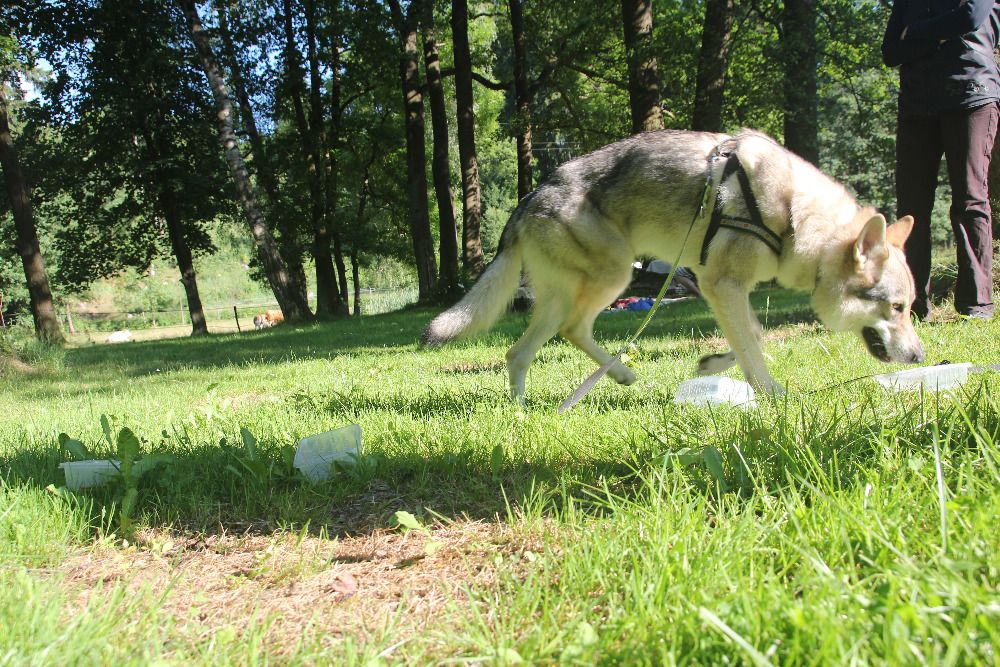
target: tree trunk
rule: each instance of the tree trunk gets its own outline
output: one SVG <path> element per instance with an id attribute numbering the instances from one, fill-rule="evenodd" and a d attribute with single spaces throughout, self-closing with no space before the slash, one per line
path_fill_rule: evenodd
<path id="1" fill-rule="evenodd" d="M 732 30 L 734 18 L 734 0 L 706 0 L 702 39 L 696 84 L 692 129 L 701 131 L 720 132 L 722 128 L 722 113 L 729 57 L 732 41 Z"/>
<path id="2" fill-rule="evenodd" d="M 430 101 L 433 143 L 432 152 L 432 174 L 439 216 L 440 258 L 438 281 L 438 293 L 445 301 L 452 301 L 461 296 L 456 222 L 449 170 L 449 154 L 447 116 L 433 13 L 433 2 L 425 2 L 423 28 L 425 68 Z"/>
<path id="3" fill-rule="evenodd" d="M 621 0 L 621 6 L 624 30 L 624 41 L 628 66 L 629 91 L 632 127 L 632 133 L 662 129 L 659 84 L 657 78 L 657 62 L 652 47 L 652 0 Z"/>
<path id="4" fill-rule="evenodd" d="M 425 158 L 424 119 L 423 95 L 420 83 L 417 44 L 417 24 L 411 3 L 409 14 L 404 19 L 397 0 L 390 0 L 396 18 L 401 50 L 399 63 L 405 120 L 407 164 L 407 180 L 409 211 L 408 216 L 418 277 L 418 301 L 425 304 L 432 300 L 436 284 L 436 263 L 429 220 Z"/>
<path id="5" fill-rule="evenodd" d="M 532 151 L 532 124 L 530 110 L 530 91 L 528 81 L 525 40 L 522 9 L 520 0 L 509 0 L 508 4 L 512 31 L 514 59 L 513 66 L 516 118 L 515 125 L 517 164 L 518 200 L 522 199 L 533 190 L 532 169 L 533 156 Z"/>
<path id="6" fill-rule="evenodd" d="M 338 279 L 339 291 L 339 298 L 343 307 L 339 314 L 349 315 L 349 289 L 347 280 L 346 267 L 344 259 L 342 236 L 336 229 L 333 236 L 333 255 Z"/>
<path id="7" fill-rule="evenodd" d="M 475 122 L 472 83 L 471 57 L 468 39 L 468 13 L 467 0 L 452 0 L 452 26 L 455 69 L 455 90 L 457 106 L 457 136 L 459 147 L 463 210 L 462 245 L 462 263 L 464 272 L 470 280 L 475 280 L 485 268 L 481 237 L 481 190 L 475 141 Z"/>
<path id="8" fill-rule="evenodd" d="M 183 222 L 177 202 L 176 195 L 170 187 L 165 184 L 161 186 L 160 201 L 160 207 L 166 221 L 171 245 L 181 276 L 180 280 L 184 288 L 192 325 L 192 336 L 206 335 L 209 333 L 202 303 L 199 294 L 192 254 L 185 237 Z"/>
<path id="9" fill-rule="evenodd" d="M 784 138 L 786 147 L 814 164 L 818 164 L 818 127 L 817 72 L 818 52 L 816 40 L 816 14 L 813 0 L 785 0 L 783 18 L 784 86 Z"/>
<path id="10" fill-rule="evenodd" d="M 343 234 L 337 212 L 339 189 L 338 153 L 341 141 L 341 124 L 342 118 L 340 68 L 341 70 L 340 46 L 337 35 L 339 2 L 330 3 L 331 20 L 334 30 L 327 46 L 329 57 L 331 123 L 329 127 L 329 135 L 323 143 L 325 175 L 325 212 L 328 227 L 331 231 L 333 242 L 333 257 L 338 279 L 339 294 L 337 315 L 350 315 L 349 290 L 343 253 Z M 316 122 L 325 124 L 323 113 L 316 115 Z M 321 97 L 316 99 L 316 104 L 321 106 Z"/>
<path id="11" fill-rule="evenodd" d="M 50 289 L 48 279 L 40 249 L 33 213 L 29 186 L 23 172 L 9 126 L 7 102 L 3 89 L 5 82 L 10 78 L 8 72 L 0 70 L 0 163 L 2 167 L 15 226 L 15 247 L 21 257 L 27 285 L 36 334 L 39 339 L 51 343 L 62 344 L 64 339 Z"/>
<path id="12" fill-rule="evenodd" d="M 307 177 L 310 199 L 310 218 L 313 231 L 313 254 L 316 276 L 316 315 L 321 318 L 330 317 L 338 313 L 337 301 L 338 295 L 333 263 L 330 233 L 325 220 L 325 204 L 323 194 L 323 173 L 320 142 L 322 129 L 322 106 L 314 101 L 320 90 L 310 91 L 311 103 L 317 106 L 316 110 L 310 109 L 313 123 L 307 121 L 304 105 L 304 75 L 295 38 L 292 16 L 291 0 L 283 0 L 283 20 L 285 36 L 285 51 L 287 75 L 304 159 L 307 167 Z M 306 2 L 307 34 L 311 82 L 319 77 L 315 49 L 315 32 L 308 14 L 314 3 Z M 314 122 L 317 110 L 321 116 L 319 126 Z"/>
<path id="13" fill-rule="evenodd" d="M 232 106 L 221 71 L 212 51 L 208 35 L 201 23 L 193 0 L 177 0 L 187 18 L 190 33 L 213 94 L 217 114 L 219 138 L 236 187 L 238 201 L 244 212 L 257 249 L 258 255 L 273 292 L 286 321 L 305 321 L 313 319 L 306 300 L 302 296 L 304 292 L 289 275 L 260 207 L 239 147 L 238 141 L 233 127 Z"/>
<path id="14" fill-rule="evenodd" d="M 354 309 L 353 316 L 358 317 L 361 315 L 361 294 L 359 272 L 359 264 L 357 251 L 352 249 L 350 256 L 351 261 L 354 295 Z"/>
<path id="15" fill-rule="evenodd" d="M 288 223 L 289 218 L 279 207 L 279 193 L 276 179 L 256 123 L 242 71 L 229 26 L 226 0 L 215 0 L 224 55 L 229 62 L 230 73 L 243 127 L 250 142 L 257 179 L 263 189 L 269 203 L 271 214 L 275 216 L 275 225 L 279 234 L 279 246 L 288 271 L 295 283 L 302 290 L 301 299 L 306 300 L 306 287 L 307 281 L 301 255 L 297 229 Z"/>
<path id="16" fill-rule="evenodd" d="M 359 263 L 357 245 L 353 244 L 351 250 L 350 257 L 352 266 L 352 270 L 354 293 L 354 316 L 360 316 L 362 311 L 361 305 L 360 290 Z M 363 228 L 368 195 L 368 179 L 370 162 L 365 167 L 361 183 L 362 183 L 358 197 L 358 207 L 356 217 L 356 226 L 358 230 Z"/>

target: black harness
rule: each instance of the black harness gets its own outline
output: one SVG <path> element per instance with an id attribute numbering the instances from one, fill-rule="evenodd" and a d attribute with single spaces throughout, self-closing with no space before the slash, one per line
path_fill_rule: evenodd
<path id="1" fill-rule="evenodd" d="M 735 152 L 717 153 L 710 158 L 709 179 L 713 162 L 719 157 L 727 158 L 720 180 L 711 219 L 703 241 L 700 257 L 700 264 L 705 266 L 709 245 L 721 227 L 755 236 L 777 255 L 781 254 L 783 242 L 781 237 L 765 225 L 750 184 L 749 179 Z M 749 218 L 727 215 L 723 213 L 723 204 L 721 186 L 728 178 L 736 174 L 748 210 Z"/>

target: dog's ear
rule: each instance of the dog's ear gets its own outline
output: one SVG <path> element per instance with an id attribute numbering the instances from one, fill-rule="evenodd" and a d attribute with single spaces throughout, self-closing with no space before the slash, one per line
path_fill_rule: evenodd
<path id="1" fill-rule="evenodd" d="M 864 270 L 865 266 L 871 263 L 881 264 L 888 256 L 886 219 L 880 214 L 874 214 L 864 225 L 854 245 L 854 259 L 856 268 L 860 271 Z"/>
<path id="2" fill-rule="evenodd" d="M 914 220 L 912 216 L 908 215 L 901 218 L 887 228 L 886 237 L 889 243 L 897 248 L 902 249 L 913 228 Z"/>

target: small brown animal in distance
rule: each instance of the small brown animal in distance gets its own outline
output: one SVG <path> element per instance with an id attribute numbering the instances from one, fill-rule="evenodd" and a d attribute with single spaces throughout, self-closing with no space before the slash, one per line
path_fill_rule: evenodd
<path id="1" fill-rule="evenodd" d="M 265 312 L 255 315 L 253 319 L 254 327 L 258 330 L 275 326 L 275 325 L 284 321 L 283 313 L 279 310 L 269 310 Z"/>

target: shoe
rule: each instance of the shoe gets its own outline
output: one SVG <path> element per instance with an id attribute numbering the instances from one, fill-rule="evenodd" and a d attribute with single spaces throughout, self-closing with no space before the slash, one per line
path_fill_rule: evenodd
<path id="1" fill-rule="evenodd" d="M 982 311 L 965 314 L 959 314 L 960 319 L 963 321 L 990 321 L 992 318 L 992 313 L 987 313 Z"/>

